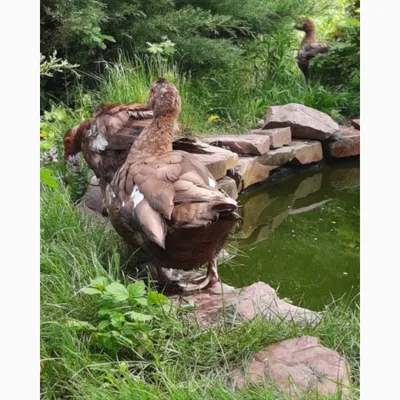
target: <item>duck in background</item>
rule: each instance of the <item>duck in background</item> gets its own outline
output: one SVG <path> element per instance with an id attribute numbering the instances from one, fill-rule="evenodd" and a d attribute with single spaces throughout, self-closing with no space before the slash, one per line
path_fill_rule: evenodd
<path id="1" fill-rule="evenodd" d="M 319 54 L 327 53 L 331 47 L 325 43 L 320 43 L 316 41 L 316 31 L 315 24 L 308 18 L 303 21 L 302 25 L 295 26 L 295 29 L 300 30 L 305 32 L 305 35 L 300 45 L 297 57 L 297 62 L 298 66 L 304 75 L 307 83 L 310 77 L 309 64 L 312 59 Z"/>
<path id="2" fill-rule="evenodd" d="M 82 151 L 84 158 L 88 165 L 94 172 L 99 181 L 103 203 L 107 184 L 110 183 L 115 173 L 125 161 L 131 147 L 133 143 L 143 129 L 149 125 L 153 117 L 153 113 L 151 109 L 147 104 L 136 103 L 120 104 L 103 103 L 95 110 L 91 118 L 84 121 L 79 125 L 74 127 L 65 133 L 64 138 L 64 156 L 65 160 L 69 160 L 78 153 Z M 105 208 L 103 205 L 103 213 L 107 213 Z"/>
<path id="3" fill-rule="evenodd" d="M 143 246 L 156 265 L 159 284 L 171 285 L 176 289 L 188 292 L 201 289 L 218 282 L 218 277 L 216 256 L 223 247 L 229 234 L 240 217 L 235 211 L 237 207 L 236 201 L 219 191 L 217 182 L 205 166 L 192 155 L 183 151 L 173 150 L 172 146 L 176 123 L 181 110 L 181 100 L 177 88 L 165 78 L 160 78 L 152 84 L 148 105 L 153 109 L 153 119 L 135 141 L 124 164 L 117 172 L 107 190 L 106 203 L 111 222 L 117 232 L 128 243 Z M 191 282 L 171 282 L 162 268 L 188 270 L 194 269 L 208 263 L 207 276 Z"/>

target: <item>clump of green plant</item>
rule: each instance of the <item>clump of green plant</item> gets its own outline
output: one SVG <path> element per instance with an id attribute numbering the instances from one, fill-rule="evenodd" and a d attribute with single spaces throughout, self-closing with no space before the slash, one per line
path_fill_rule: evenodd
<path id="1" fill-rule="evenodd" d="M 114 354 L 123 350 L 125 354 L 142 356 L 153 349 L 155 337 L 166 334 L 164 330 L 157 329 L 157 323 L 168 316 L 174 314 L 172 303 L 166 296 L 153 290 L 147 290 L 145 283 L 141 280 L 125 285 L 116 281 L 111 282 L 107 276 L 100 276 L 90 281 L 90 285 L 80 290 L 81 295 L 91 296 L 95 305 L 95 313 L 90 321 L 85 320 L 69 319 L 66 324 L 74 330 L 83 334 L 90 335 L 90 345 L 93 349 L 104 350 Z"/>

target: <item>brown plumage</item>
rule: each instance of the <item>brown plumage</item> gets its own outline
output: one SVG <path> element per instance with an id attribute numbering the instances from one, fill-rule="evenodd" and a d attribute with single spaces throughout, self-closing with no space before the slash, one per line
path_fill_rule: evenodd
<path id="1" fill-rule="evenodd" d="M 218 190 L 216 181 L 206 167 L 190 154 L 172 149 L 174 129 L 181 107 L 181 101 L 177 89 L 164 78 L 160 78 L 152 85 L 149 103 L 153 110 L 154 119 L 148 127 L 144 129 L 132 147 L 125 163 L 115 175 L 107 192 L 106 201 L 111 221 L 117 232 L 128 242 L 142 245 L 152 257 L 157 268 L 159 281 L 167 283 L 161 267 L 177 269 L 190 270 L 208 262 L 207 277 L 198 285 L 191 286 L 189 290 L 202 288 L 218 281 L 216 257 L 239 216 L 235 212 L 237 206 L 235 201 Z"/>
<path id="2" fill-rule="evenodd" d="M 145 127 L 149 125 L 154 114 L 148 105 L 139 103 L 119 104 L 103 103 L 94 112 L 91 118 L 85 121 L 68 131 L 64 137 L 64 154 L 66 159 L 82 151 L 84 158 L 99 180 L 102 196 L 104 200 L 107 183 L 110 183 L 115 173 L 124 162 L 134 141 Z"/>
<path id="3" fill-rule="evenodd" d="M 310 75 L 309 70 L 309 66 L 310 60 L 319 54 L 325 53 L 329 51 L 329 45 L 325 43 L 320 43 L 316 42 L 316 31 L 314 23 L 309 19 L 305 19 L 302 25 L 298 26 L 295 26 L 295 29 L 300 30 L 305 32 L 305 35 L 300 45 L 297 57 L 297 62 L 300 69 L 303 73 L 305 77 L 306 81 L 308 81 Z"/>

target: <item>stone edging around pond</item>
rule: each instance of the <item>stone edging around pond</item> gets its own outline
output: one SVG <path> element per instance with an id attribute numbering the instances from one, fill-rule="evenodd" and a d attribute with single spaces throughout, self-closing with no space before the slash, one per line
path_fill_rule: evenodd
<path id="1" fill-rule="evenodd" d="M 352 120 L 352 128 L 339 125 L 326 114 L 300 104 L 289 104 L 281 106 L 269 106 L 265 119 L 258 123 L 259 129 L 253 130 L 247 134 L 210 136 L 200 139 L 186 137 L 174 140 L 174 148 L 194 154 L 210 171 L 218 182 L 221 189 L 233 198 L 237 198 L 240 192 L 255 184 L 268 180 L 272 171 L 276 170 L 285 165 L 295 165 L 302 166 L 328 159 L 356 156 L 360 154 L 360 120 Z M 82 204 L 95 211 L 101 211 L 100 191 L 97 185 L 97 179 L 94 177 L 82 200 Z"/>

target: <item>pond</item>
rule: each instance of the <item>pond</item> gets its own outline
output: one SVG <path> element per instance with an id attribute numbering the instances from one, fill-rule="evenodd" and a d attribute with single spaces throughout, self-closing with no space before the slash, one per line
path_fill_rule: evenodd
<path id="1" fill-rule="evenodd" d="M 280 172 L 272 176 L 269 181 L 252 191 L 239 197 L 240 213 L 243 219 L 241 226 L 234 234 L 228 243 L 228 252 L 236 249 L 236 256 L 218 267 L 222 282 L 238 287 L 246 286 L 258 281 L 264 281 L 277 290 L 279 297 L 313 310 L 321 310 L 329 303 L 345 294 L 356 295 L 359 291 L 360 269 L 359 250 L 360 246 L 359 237 L 360 219 L 359 160 L 348 160 L 329 165 L 315 166 L 310 170 L 286 176 Z"/>

